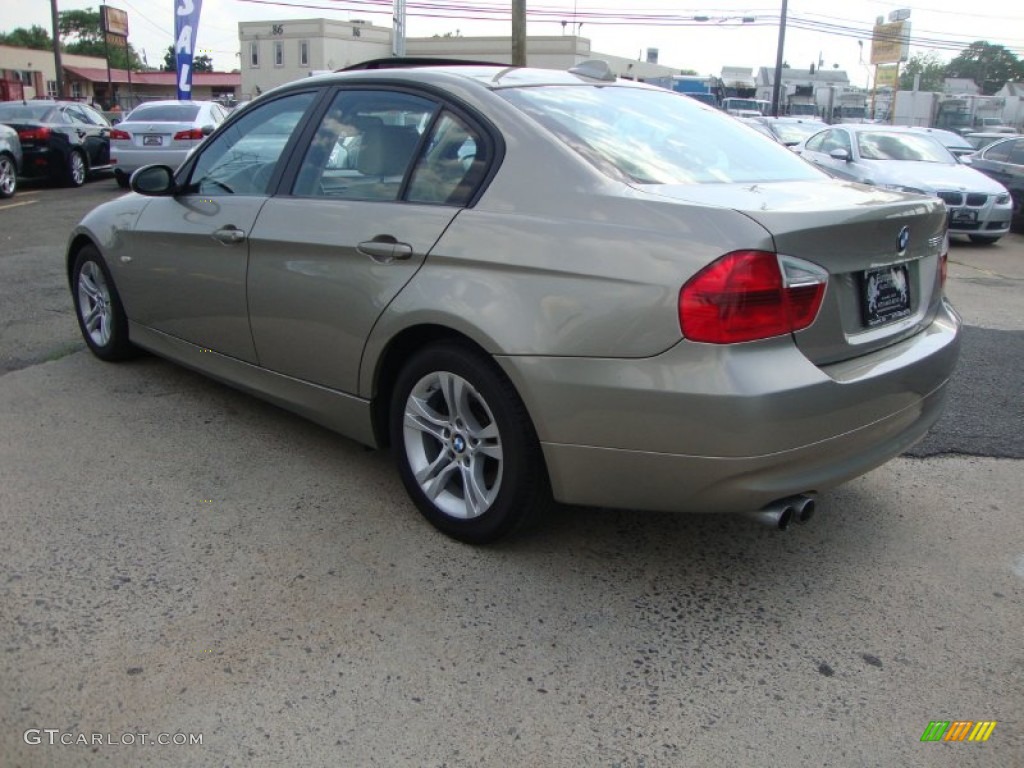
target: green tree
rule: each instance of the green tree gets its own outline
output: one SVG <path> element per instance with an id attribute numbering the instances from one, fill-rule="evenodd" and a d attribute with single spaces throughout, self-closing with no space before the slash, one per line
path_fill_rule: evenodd
<path id="1" fill-rule="evenodd" d="M 106 46 L 101 28 L 101 19 L 100 12 L 91 8 L 80 10 L 61 11 L 58 15 L 58 27 L 65 51 L 75 54 L 102 57 L 108 56 L 111 67 L 123 69 L 130 63 L 131 69 L 140 70 L 145 68 L 137 53 L 130 44 L 126 48 L 119 46 Z"/>
<path id="2" fill-rule="evenodd" d="M 696 70 L 690 69 L 681 69 L 679 75 L 688 75 L 695 76 L 699 74 Z"/>
<path id="3" fill-rule="evenodd" d="M 199 56 L 194 56 L 192 68 L 194 72 L 214 72 L 212 60 L 208 55 L 201 55 Z M 176 71 L 176 59 L 174 46 L 170 46 L 166 49 L 162 70 L 171 72 Z"/>
<path id="4" fill-rule="evenodd" d="M 901 68 L 899 86 L 900 90 L 913 90 L 915 76 L 920 75 L 919 91 L 941 91 L 948 64 L 936 54 L 930 52 L 922 55 L 918 54 L 912 55 L 907 63 Z"/>
<path id="5" fill-rule="evenodd" d="M 49 32 L 43 27 L 34 24 L 30 29 L 17 28 L 9 33 L 0 33 L 0 45 L 41 50 L 51 50 L 53 46 Z"/>
<path id="6" fill-rule="evenodd" d="M 1001 45 L 989 43 L 985 41 L 975 41 L 950 62 L 946 69 L 946 77 L 967 78 L 972 79 L 980 87 L 983 94 L 990 95 L 999 90 L 1006 82 L 1024 80 L 1024 63 L 1014 54 Z"/>

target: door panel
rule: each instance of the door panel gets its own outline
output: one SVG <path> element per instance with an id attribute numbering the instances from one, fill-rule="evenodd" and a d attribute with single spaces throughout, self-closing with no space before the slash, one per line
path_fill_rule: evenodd
<path id="1" fill-rule="evenodd" d="M 357 392 L 359 364 L 366 338 L 382 311 L 414 274 L 459 209 L 447 206 L 386 202 L 322 199 L 272 198 L 263 209 L 250 238 L 251 257 L 248 282 L 251 328 L 262 367 L 345 392 Z"/>
<path id="2" fill-rule="evenodd" d="M 130 257 L 118 279 L 126 284 L 124 293 L 136 299 L 128 309 L 134 320 L 202 347 L 249 362 L 257 362 L 248 322 L 245 291 L 248 250 L 247 239 L 260 208 L 267 201 L 265 197 L 185 195 L 153 199 L 145 208 L 134 230 L 126 234 L 127 242 L 124 250 Z"/>

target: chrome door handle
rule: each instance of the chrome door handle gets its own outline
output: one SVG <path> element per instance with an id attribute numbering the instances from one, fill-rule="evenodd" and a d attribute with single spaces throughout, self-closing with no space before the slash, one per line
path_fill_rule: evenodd
<path id="1" fill-rule="evenodd" d="M 361 253 L 380 263 L 387 263 L 397 260 L 408 260 L 412 255 L 413 251 L 412 246 L 406 243 L 397 242 L 392 236 L 379 236 L 372 240 L 360 242 L 356 249 Z"/>
<path id="2" fill-rule="evenodd" d="M 213 233 L 212 237 L 222 243 L 227 244 L 237 244 L 243 242 L 246 238 L 246 232 L 232 225 L 230 225 L 217 230 Z"/>

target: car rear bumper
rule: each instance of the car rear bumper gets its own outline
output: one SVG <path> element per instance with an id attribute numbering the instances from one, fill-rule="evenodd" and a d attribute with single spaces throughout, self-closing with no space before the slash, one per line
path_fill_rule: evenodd
<path id="1" fill-rule="evenodd" d="M 802 356 L 789 338 L 722 347 L 683 342 L 661 356 L 639 360 L 498 357 L 523 397 L 540 438 L 555 497 L 565 503 L 670 511 L 737 512 L 756 510 L 779 498 L 799 493 L 821 491 L 864 473 L 894 457 L 921 439 L 941 414 L 947 383 L 958 357 L 960 320 L 946 303 L 928 329 L 897 344 L 851 361 L 819 368 Z"/>
<path id="2" fill-rule="evenodd" d="M 174 149 L 128 150 L 111 148 L 111 161 L 115 171 L 129 174 L 142 167 L 155 164 L 166 165 L 175 170 L 184 160 L 190 150 L 178 148 Z"/>

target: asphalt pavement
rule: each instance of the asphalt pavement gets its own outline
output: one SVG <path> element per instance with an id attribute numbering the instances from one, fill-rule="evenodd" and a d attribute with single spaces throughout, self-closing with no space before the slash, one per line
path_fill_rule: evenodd
<path id="1" fill-rule="evenodd" d="M 992 247 L 953 246 L 948 291 L 966 320 L 964 351 L 947 417 L 913 453 L 823 496 L 815 520 L 782 534 L 733 517 L 562 508 L 536 531 L 499 546 L 478 549 L 449 541 L 420 520 L 388 459 L 273 407 L 151 356 L 121 365 L 103 364 L 81 349 L 63 273 L 63 238 L 83 211 L 119 192 L 109 178 L 77 190 L 27 189 L 0 208 L 0 595 L 0 765 L 23 766 L 817 766 L 1016 766 L 1024 764 L 1024 537 L 1021 522 L 1021 335 L 1024 331 L 1024 237 L 1013 236 Z M 920 739 L 931 721 L 996 721 L 986 743 L 925 743 Z"/>

